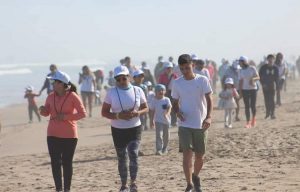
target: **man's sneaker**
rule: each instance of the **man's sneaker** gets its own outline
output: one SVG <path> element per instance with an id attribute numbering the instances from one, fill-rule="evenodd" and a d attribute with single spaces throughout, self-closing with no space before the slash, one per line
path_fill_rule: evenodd
<path id="1" fill-rule="evenodd" d="M 138 192 L 137 185 L 134 183 L 133 182 L 130 186 L 130 192 Z"/>
<path id="2" fill-rule="evenodd" d="M 138 151 L 138 155 L 141 156 L 145 156 L 144 152 L 140 151 Z"/>
<path id="3" fill-rule="evenodd" d="M 192 180 L 194 185 L 194 192 L 202 192 L 200 182 L 200 177 L 193 174 L 192 176 Z"/>
<path id="4" fill-rule="evenodd" d="M 163 154 L 162 151 L 158 151 L 157 150 L 156 155 L 161 156 Z"/>
<path id="5" fill-rule="evenodd" d="M 129 192 L 129 190 L 127 186 L 122 186 L 119 191 L 120 192 Z"/>
<path id="6" fill-rule="evenodd" d="M 185 190 L 185 192 L 192 192 L 193 190 L 193 185 L 192 184 L 188 184 Z"/>

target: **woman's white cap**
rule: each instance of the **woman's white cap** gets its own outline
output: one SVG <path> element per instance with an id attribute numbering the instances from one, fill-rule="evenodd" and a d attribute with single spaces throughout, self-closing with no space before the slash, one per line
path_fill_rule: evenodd
<path id="1" fill-rule="evenodd" d="M 133 72 L 133 77 L 134 77 L 144 74 L 143 70 L 139 69 Z"/>
<path id="2" fill-rule="evenodd" d="M 70 82 L 70 76 L 64 72 L 60 71 L 56 71 L 54 75 L 46 78 L 49 78 L 47 79 L 54 80 L 58 80 L 66 84 L 69 84 Z"/>
<path id="3" fill-rule="evenodd" d="M 114 77 L 116 77 L 120 75 L 129 75 L 129 71 L 127 67 L 122 65 L 119 65 L 121 66 L 116 66 L 118 67 L 114 68 Z"/>
<path id="4" fill-rule="evenodd" d="M 225 84 L 229 84 L 234 85 L 234 82 L 232 78 L 226 78 L 225 83 Z"/>
<path id="5" fill-rule="evenodd" d="M 166 68 L 173 68 L 173 63 L 169 62 L 164 62 L 164 63 L 163 67 Z"/>

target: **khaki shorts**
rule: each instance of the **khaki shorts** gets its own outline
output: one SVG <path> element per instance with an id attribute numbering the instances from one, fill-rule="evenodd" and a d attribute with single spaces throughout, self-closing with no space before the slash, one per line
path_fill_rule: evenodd
<path id="1" fill-rule="evenodd" d="M 205 131 L 202 129 L 196 129 L 184 127 L 179 127 L 179 137 L 180 149 L 182 149 L 184 151 L 191 149 L 193 151 L 200 154 L 204 155 L 206 150 L 206 144 L 208 131 L 207 130 Z"/>

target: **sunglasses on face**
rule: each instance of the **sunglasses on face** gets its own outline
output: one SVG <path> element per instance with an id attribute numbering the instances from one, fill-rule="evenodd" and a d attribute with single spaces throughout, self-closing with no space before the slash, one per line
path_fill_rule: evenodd
<path id="1" fill-rule="evenodd" d="M 124 77 L 118 77 L 114 79 L 118 82 L 125 81 L 127 80 L 127 77 L 123 76 Z"/>
<path id="2" fill-rule="evenodd" d="M 50 80 L 51 85 L 52 84 L 57 83 L 64 83 L 62 81 L 58 80 Z"/>

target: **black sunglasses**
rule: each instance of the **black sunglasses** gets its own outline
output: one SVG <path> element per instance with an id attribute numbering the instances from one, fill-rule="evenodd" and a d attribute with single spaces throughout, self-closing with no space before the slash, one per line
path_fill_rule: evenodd
<path id="1" fill-rule="evenodd" d="M 114 79 L 118 82 L 125 81 L 127 80 L 127 77 L 123 76 L 123 77 L 116 78 Z"/>
<path id="2" fill-rule="evenodd" d="M 51 84 L 53 84 L 57 82 L 58 83 L 64 83 L 61 81 L 56 79 L 52 80 L 54 79 L 50 80 Z"/>

